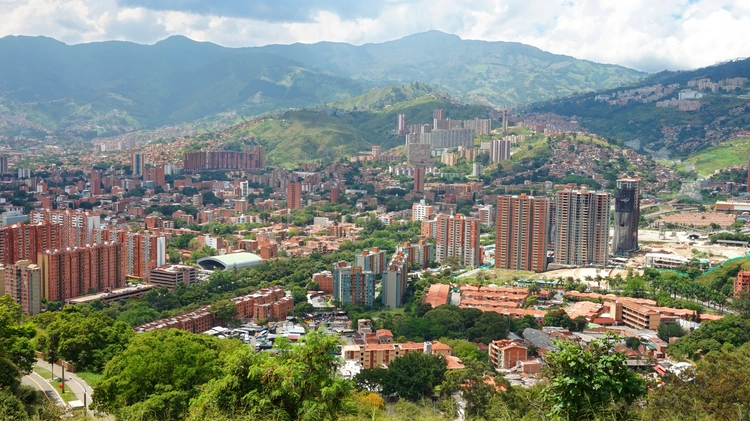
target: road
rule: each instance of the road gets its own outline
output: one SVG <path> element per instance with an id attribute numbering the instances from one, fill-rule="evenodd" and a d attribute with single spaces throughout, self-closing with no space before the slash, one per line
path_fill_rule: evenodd
<path id="1" fill-rule="evenodd" d="M 22 383 L 25 385 L 30 386 L 34 388 L 43 392 L 47 397 L 50 402 L 54 402 L 58 405 L 64 407 L 66 406 L 64 402 L 58 393 L 54 389 L 48 381 L 37 374 L 32 372 L 22 377 Z"/>
<path id="2" fill-rule="evenodd" d="M 71 390 L 81 402 L 85 402 L 87 406 L 87 413 L 94 419 L 108 419 L 113 420 L 112 417 L 95 416 L 95 412 L 91 407 L 91 397 L 93 393 L 93 389 L 83 380 L 73 373 L 65 371 L 65 382 Z M 36 365 L 51 372 L 58 378 L 61 372 L 61 367 L 56 364 L 53 371 L 52 366 L 44 360 L 37 359 Z M 55 396 L 60 397 L 55 391 Z"/>

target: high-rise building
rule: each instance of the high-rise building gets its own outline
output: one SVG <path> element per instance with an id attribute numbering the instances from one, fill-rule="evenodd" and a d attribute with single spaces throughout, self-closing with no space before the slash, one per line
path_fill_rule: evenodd
<path id="1" fill-rule="evenodd" d="M 354 266 L 361 267 L 365 272 L 369 271 L 376 275 L 382 274 L 385 269 L 386 261 L 386 254 L 385 250 L 381 250 L 378 248 L 374 248 L 370 250 L 365 249 L 360 253 L 355 255 L 355 259 Z"/>
<path id="2" fill-rule="evenodd" d="M 92 196 L 96 196 L 102 194 L 101 187 L 102 183 L 101 172 L 96 170 L 92 170 L 90 174 L 89 181 L 90 186 L 89 187 L 90 192 Z"/>
<path id="3" fill-rule="evenodd" d="M 339 261 L 333 265 L 332 276 L 333 274 L 333 298 L 343 304 L 347 304 L 371 306 L 374 304 L 375 294 L 375 274 L 368 271 L 363 271 L 362 267 L 352 266 L 344 261 Z"/>
<path id="4" fill-rule="evenodd" d="M 420 200 L 420 202 L 413 203 L 412 208 L 412 221 L 422 221 L 430 217 L 434 214 L 434 206 L 426 204 L 425 200 Z"/>
<path id="5" fill-rule="evenodd" d="M 638 228 L 640 216 L 640 178 L 629 178 L 625 179 L 617 179 L 616 184 L 614 226 L 614 232 L 612 248 L 612 254 L 616 256 L 628 255 L 630 252 L 638 249 Z"/>
<path id="6" fill-rule="evenodd" d="M 475 267 L 480 265 L 482 255 L 480 247 L 480 228 L 479 221 L 474 218 L 464 216 L 460 214 L 453 216 L 449 216 L 441 214 L 437 216 L 436 227 L 436 253 L 435 258 L 437 262 L 442 263 L 449 257 L 457 257 L 462 265 L 470 267 Z"/>
<path id="7" fill-rule="evenodd" d="M 407 256 L 402 252 L 396 252 L 392 257 L 386 268 L 382 278 L 382 289 L 381 294 L 383 305 L 389 308 L 396 308 L 401 307 L 406 288 L 408 281 L 408 273 Z"/>
<path id="8" fill-rule="evenodd" d="M 148 231 L 140 231 L 138 232 L 122 232 L 118 233 L 118 241 L 124 245 L 123 259 L 126 270 L 126 275 L 142 279 L 148 281 L 151 269 L 157 268 L 166 264 L 166 238 L 161 234 L 155 234 Z"/>
<path id="9" fill-rule="evenodd" d="M 559 264 L 579 266 L 590 265 L 606 265 L 608 260 L 610 209 L 610 195 L 605 192 L 593 192 L 583 188 L 579 190 L 565 190 L 557 192 L 556 203 L 556 228 L 554 261 Z"/>
<path id="10" fill-rule="evenodd" d="M 376 159 L 380 158 L 381 154 L 381 150 L 382 150 L 381 146 L 375 145 L 371 147 L 371 156 Z"/>
<path id="11" fill-rule="evenodd" d="M 433 119 L 436 120 L 445 120 L 445 113 L 444 109 L 435 109 L 433 112 Z"/>
<path id="12" fill-rule="evenodd" d="M 13 264 L 21 260 L 28 260 L 33 263 L 37 263 L 37 253 L 52 248 L 59 248 L 63 246 L 63 241 L 62 226 L 46 221 L 42 221 L 44 222 L 28 224 L 21 223 L 8 226 L 0 227 L 0 263 L 7 265 Z"/>
<path id="13" fill-rule="evenodd" d="M 402 253 L 406 256 L 407 264 L 408 265 L 415 263 L 422 269 L 426 269 L 429 265 L 429 263 L 434 257 L 434 246 L 424 240 L 420 240 L 414 244 L 407 242 L 397 247 L 397 252 Z"/>
<path id="14" fill-rule="evenodd" d="M 87 211 L 56 210 L 44 209 L 42 210 L 32 210 L 29 215 L 30 222 L 35 223 L 46 221 L 62 226 L 62 241 L 59 248 L 79 247 L 94 243 L 92 234 L 94 230 L 99 228 L 101 224 L 100 215 Z"/>
<path id="15" fill-rule="evenodd" d="M 424 193 L 424 185 L 425 169 L 421 167 L 414 167 L 414 182 L 413 191 L 416 193 Z"/>
<path id="16" fill-rule="evenodd" d="M 396 130 L 398 134 L 406 134 L 406 121 L 405 114 L 398 114 L 397 119 L 397 130 Z"/>
<path id="17" fill-rule="evenodd" d="M 485 226 L 490 226 L 495 223 L 494 215 L 495 215 L 493 206 L 489 205 L 485 205 L 478 208 L 478 218 L 481 224 Z"/>
<path id="18" fill-rule="evenodd" d="M 132 156 L 132 175 L 136 177 L 140 177 L 144 175 L 144 166 L 145 166 L 143 153 L 139 152 L 134 152 Z"/>
<path id="19" fill-rule="evenodd" d="M 195 172 L 221 170 L 232 170 L 245 171 L 250 170 L 265 169 L 265 156 L 264 147 L 260 146 L 250 146 L 244 151 L 206 151 L 186 152 L 184 155 L 183 167 L 185 172 Z"/>
<path id="20" fill-rule="evenodd" d="M 8 165 L 8 157 L 6 156 L 0 156 L 0 173 L 4 174 L 9 172 Z"/>
<path id="21" fill-rule="evenodd" d="M 528 271 L 541 272 L 546 271 L 547 259 L 547 241 L 549 218 L 549 200 L 545 198 L 538 198 L 523 194 L 519 196 L 498 196 L 496 232 L 495 267 L 501 269 L 524 270 Z"/>
<path id="22" fill-rule="evenodd" d="M 91 293 L 107 291 L 125 286 L 125 272 L 126 266 L 122 264 L 124 253 L 124 245 L 118 242 L 107 242 L 74 248 L 47 250 L 39 254 L 38 259 L 42 275 L 42 296 L 49 301 L 63 301 Z"/>
<path id="23" fill-rule="evenodd" d="M 302 204 L 301 191 L 301 183 L 296 182 L 292 182 L 287 185 L 287 209 L 293 210 L 294 209 L 300 209 Z"/>
<path id="24" fill-rule="evenodd" d="M 495 139 L 491 141 L 490 148 L 490 159 L 492 163 L 496 163 L 505 160 L 510 159 L 511 155 L 511 141 L 504 139 Z"/>
<path id="25" fill-rule="evenodd" d="M 5 266 L 0 265 L 3 270 L 4 280 L 4 292 L 12 297 L 16 303 L 22 306 L 26 314 L 32 315 L 40 313 L 41 309 L 41 272 L 39 266 L 28 260 L 21 260 L 13 264 Z"/>
<path id="26" fill-rule="evenodd" d="M 332 188 L 330 192 L 330 202 L 333 203 L 338 203 L 340 199 L 340 189 L 338 188 Z"/>

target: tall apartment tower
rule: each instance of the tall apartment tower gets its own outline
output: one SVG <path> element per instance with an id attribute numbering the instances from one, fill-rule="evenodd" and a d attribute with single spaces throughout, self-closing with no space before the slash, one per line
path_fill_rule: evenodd
<path id="1" fill-rule="evenodd" d="M 35 223 L 46 221 L 62 226 L 62 240 L 59 247 L 63 248 L 84 246 L 93 243 L 93 231 L 101 226 L 100 215 L 92 213 L 87 211 L 83 212 L 67 210 L 56 210 L 44 209 L 42 210 L 32 210 L 29 215 L 30 222 Z"/>
<path id="2" fill-rule="evenodd" d="M 372 306 L 375 298 L 375 276 L 372 272 L 364 271 L 361 267 L 351 266 L 348 262 L 340 261 L 333 265 L 332 276 L 333 274 L 333 298 L 343 304 L 363 305 Z"/>
<path id="3" fill-rule="evenodd" d="M 612 254 L 616 256 L 621 256 L 628 255 L 630 252 L 638 249 L 638 227 L 640 216 L 640 178 L 629 178 L 625 179 L 617 179 L 616 184 L 615 206 L 614 223 L 614 232 L 612 248 Z"/>
<path id="4" fill-rule="evenodd" d="M 434 206 L 426 204 L 424 199 L 417 202 L 413 203 L 412 208 L 412 221 L 422 221 L 431 217 L 434 213 Z"/>
<path id="5" fill-rule="evenodd" d="M 41 272 L 39 266 L 28 260 L 22 260 L 4 267 L 0 266 L 3 270 L 4 279 L 4 292 L 12 297 L 16 303 L 23 307 L 26 314 L 32 315 L 40 313 L 41 309 Z"/>
<path id="6" fill-rule="evenodd" d="M 504 160 L 510 159 L 511 155 L 511 141 L 506 139 L 496 139 L 491 141 L 490 148 L 490 159 L 492 163 L 495 163 Z"/>
<path id="7" fill-rule="evenodd" d="M 389 308 L 397 308 L 402 306 L 403 297 L 405 293 L 408 280 L 408 270 L 407 255 L 402 252 L 396 252 L 392 257 L 386 268 L 382 278 L 382 289 L 381 294 L 383 305 Z"/>
<path id="8" fill-rule="evenodd" d="M 469 267 L 478 267 L 481 263 L 480 232 L 480 225 L 477 219 L 461 215 L 449 216 L 441 214 L 436 219 L 436 253 L 435 258 L 437 262 L 443 262 L 449 257 L 457 257 L 462 265 Z"/>
<path id="9" fill-rule="evenodd" d="M 547 240 L 549 221 L 549 200 L 545 198 L 538 198 L 523 194 L 519 196 L 498 196 L 496 232 L 495 267 L 501 269 L 523 270 L 537 272 L 542 272 L 546 270 L 547 260 Z"/>
<path id="10" fill-rule="evenodd" d="M 414 182 L 413 191 L 416 193 L 424 193 L 424 187 L 425 169 L 422 167 L 414 167 Z"/>
<path id="11" fill-rule="evenodd" d="M 382 149 L 381 146 L 375 145 L 371 147 L 371 155 L 374 159 L 378 159 L 380 158 Z"/>
<path id="12" fill-rule="evenodd" d="M 559 191 L 557 195 L 555 220 L 556 225 L 555 248 L 555 263 L 566 265 L 582 266 L 587 265 L 606 265 L 608 257 L 610 210 L 610 197 L 608 193 L 588 191 L 585 187 L 580 190 L 569 190 Z"/>
<path id="13" fill-rule="evenodd" d="M 8 167 L 8 157 L 6 156 L 0 156 L 0 173 L 4 174 L 9 172 Z"/>
<path id="14" fill-rule="evenodd" d="M 302 201 L 301 194 L 301 183 L 296 182 L 292 182 L 287 185 L 287 208 L 291 210 L 296 209 L 300 209 Z"/>
<path id="15" fill-rule="evenodd" d="M 369 250 L 364 250 L 360 253 L 355 255 L 355 259 L 354 266 L 360 267 L 365 271 L 369 271 L 376 275 L 382 274 L 385 269 L 387 261 L 386 260 L 386 254 L 385 250 L 381 250 L 378 248 L 374 248 Z"/>
<path id="16" fill-rule="evenodd" d="M 145 166 L 143 153 L 138 152 L 134 152 L 132 156 L 132 176 L 139 177 L 144 175 L 144 166 Z"/>
<path id="17" fill-rule="evenodd" d="M 400 134 L 405 134 L 407 133 L 406 128 L 406 119 L 405 114 L 398 114 L 397 121 L 397 133 Z"/>

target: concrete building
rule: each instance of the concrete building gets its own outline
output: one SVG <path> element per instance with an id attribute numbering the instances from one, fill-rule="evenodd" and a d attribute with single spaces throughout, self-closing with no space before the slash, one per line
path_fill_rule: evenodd
<path id="1" fill-rule="evenodd" d="M 376 275 L 381 275 L 384 271 L 386 267 L 387 259 L 385 250 L 381 250 L 378 248 L 374 248 L 370 250 L 366 249 L 355 255 L 354 267 L 355 266 L 361 267 L 364 272 L 371 272 Z"/>
<path id="2" fill-rule="evenodd" d="M 505 160 L 510 159 L 511 155 L 511 141 L 504 139 L 497 139 L 491 140 L 490 147 L 490 163 L 496 163 Z"/>
<path id="3" fill-rule="evenodd" d="M 319 290 L 324 292 L 325 294 L 332 295 L 333 293 L 333 274 L 329 271 L 321 271 L 323 272 L 316 273 L 312 275 L 312 281 L 318 284 Z"/>
<path id="4" fill-rule="evenodd" d="M 422 193 L 425 191 L 424 187 L 425 169 L 421 167 L 414 167 L 414 180 L 413 191 L 416 193 Z"/>
<path id="5" fill-rule="evenodd" d="M 41 300 L 42 296 L 41 285 L 41 272 L 39 266 L 28 260 L 21 260 L 13 264 L 5 266 L 0 265 L 2 270 L 4 285 L 4 293 L 10 295 L 16 303 L 22 306 L 26 314 L 31 315 L 37 314 L 41 312 Z"/>
<path id="6" fill-rule="evenodd" d="M 397 251 L 406 254 L 407 265 L 413 264 L 417 264 L 421 269 L 425 269 L 429 266 L 429 262 L 434 258 L 434 246 L 424 240 L 420 240 L 414 244 L 407 242 L 397 247 Z"/>
<path id="7" fill-rule="evenodd" d="M 140 152 L 134 152 L 132 155 L 132 175 L 135 177 L 142 177 L 144 174 L 144 169 L 145 163 L 143 154 Z"/>
<path id="8" fill-rule="evenodd" d="M 206 171 L 229 170 L 245 171 L 265 169 L 265 152 L 263 146 L 248 147 L 246 151 L 207 151 L 185 152 L 183 160 L 183 168 L 185 172 L 190 173 Z"/>
<path id="9" fill-rule="evenodd" d="M 397 117 L 397 126 L 396 130 L 397 134 L 406 134 L 406 119 L 405 114 L 404 114 L 399 113 Z"/>
<path id="10" fill-rule="evenodd" d="M 13 264 L 21 260 L 28 260 L 33 263 L 37 263 L 37 257 L 39 253 L 49 249 L 58 249 L 63 247 L 63 232 L 62 225 L 54 224 L 49 221 L 44 221 L 37 223 L 27 224 L 21 223 L 0 227 L 0 263 L 7 265 Z"/>
<path id="11" fill-rule="evenodd" d="M 549 220 L 549 200 L 545 198 L 538 198 L 523 194 L 519 196 L 498 196 L 496 231 L 495 266 L 500 269 L 523 270 L 537 272 L 542 272 L 546 270 L 547 262 L 547 240 Z"/>
<path id="12" fill-rule="evenodd" d="M 521 342 L 504 339 L 491 342 L 489 346 L 489 361 L 496 370 L 506 370 L 517 366 L 518 362 L 527 360 L 527 348 Z"/>
<path id="13" fill-rule="evenodd" d="M 478 218 L 481 224 L 485 226 L 492 226 L 495 222 L 495 216 L 494 207 L 491 205 L 487 205 L 479 207 L 478 212 Z"/>
<path id="14" fill-rule="evenodd" d="M 610 303 L 610 317 L 616 321 L 623 323 L 628 326 L 639 329 L 644 329 L 657 330 L 661 321 L 661 317 L 660 313 L 653 309 L 626 299 L 621 299 Z"/>
<path id="15" fill-rule="evenodd" d="M 339 261 L 333 265 L 332 276 L 333 274 L 333 298 L 343 304 L 348 304 L 370 306 L 374 305 L 375 293 L 375 274 L 368 271 L 363 271 L 362 267 L 352 266 L 344 261 Z"/>
<path id="16" fill-rule="evenodd" d="M 627 256 L 630 252 L 638 249 L 638 228 L 640 216 L 640 178 L 630 178 L 626 179 L 617 179 L 616 184 L 614 226 L 614 232 L 612 246 L 612 254 L 616 256 Z"/>
<path id="17" fill-rule="evenodd" d="M 436 229 L 436 261 L 440 263 L 445 262 L 448 257 L 457 257 L 461 264 L 468 267 L 476 267 L 480 265 L 482 256 L 480 245 L 480 230 L 479 221 L 474 218 L 464 216 L 460 214 L 455 216 L 449 216 L 442 214 L 437 216 Z"/>
<path id="18" fill-rule="evenodd" d="M 170 289 L 173 289 L 176 285 L 181 283 L 187 286 L 197 284 L 197 272 L 196 267 L 192 266 L 174 264 L 152 269 L 150 275 L 150 283 L 161 286 L 165 286 Z"/>
<path id="19" fill-rule="evenodd" d="M 41 273 L 41 296 L 51 302 L 61 302 L 88 294 L 111 291 L 125 286 L 126 266 L 122 264 L 122 257 L 124 253 L 124 244 L 115 241 L 100 243 L 83 247 L 49 250 L 39 253 L 38 263 Z"/>
<path id="20" fill-rule="evenodd" d="M 302 205 L 301 188 L 301 183 L 294 182 L 287 185 L 287 209 L 293 210 L 296 209 L 300 209 Z"/>
<path id="21" fill-rule="evenodd" d="M 29 219 L 32 224 L 39 223 L 46 221 L 62 226 L 62 235 L 60 244 L 60 248 L 79 247 L 94 243 L 93 235 L 93 231 L 101 227 L 100 215 L 87 211 L 59 210 L 44 209 L 42 210 L 32 210 L 29 214 Z"/>
<path id="22" fill-rule="evenodd" d="M 413 203 L 412 208 L 412 221 L 422 221 L 431 217 L 434 213 L 434 206 L 426 204 L 425 200 L 420 200 L 422 201 Z"/>
<path id="23" fill-rule="evenodd" d="M 146 231 L 140 231 L 135 233 L 131 232 L 118 232 L 119 242 L 125 246 L 123 262 L 126 268 L 126 275 L 142 279 L 148 283 L 151 269 L 157 268 L 166 264 L 166 239 L 163 234 L 157 234 Z"/>
<path id="24" fill-rule="evenodd" d="M 389 308 L 397 308 L 402 306 L 403 297 L 408 283 L 408 262 L 406 254 L 402 252 L 396 252 L 392 257 L 383 274 L 382 281 L 382 288 L 381 293 L 383 305 Z"/>
<path id="25" fill-rule="evenodd" d="M 750 292 L 750 271 L 744 270 L 738 273 L 734 283 L 734 296 L 737 297 L 744 292 Z"/>
<path id="26" fill-rule="evenodd" d="M 658 269 L 674 269 L 682 265 L 687 265 L 690 261 L 690 259 L 677 255 L 662 253 L 647 253 L 645 256 L 645 266 Z"/>
<path id="27" fill-rule="evenodd" d="M 557 192 L 555 222 L 556 226 L 554 263 L 575 266 L 595 265 L 606 266 L 608 259 L 610 211 L 610 195 L 605 192 L 594 192 L 583 188 L 579 190 L 565 190 Z"/>
<path id="28" fill-rule="evenodd" d="M 346 345 L 342 347 L 342 356 L 345 361 L 358 361 L 362 365 L 364 369 L 369 369 L 387 367 L 390 362 L 410 352 L 423 352 L 430 355 L 441 355 L 447 359 L 451 356 L 451 348 L 447 345 L 441 343 L 437 341 L 430 342 L 418 343 L 410 342 L 398 344 L 376 344 L 354 345 Z"/>

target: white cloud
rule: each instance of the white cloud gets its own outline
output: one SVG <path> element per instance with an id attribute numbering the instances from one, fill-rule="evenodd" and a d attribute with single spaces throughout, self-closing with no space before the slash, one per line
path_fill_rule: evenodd
<path id="1" fill-rule="evenodd" d="M 524 42 L 551 52 L 651 71 L 664 69 L 695 68 L 738 57 L 750 56 L 750 44 L 743 41 L 750 25 L 750 0 L 727 1 L 715 0 L 577 0 L 552 2 L 548 0 L 436 0 L 388 1 L 380 8 L 374 7 L 359 17 L 343 18 L 332 9 L 316 11 L 310 19 L 297 22 L 272 22 L 238 16 L 211 16 L 176 10 L 153 10 L 140 6 L 124 6 L 116 0 L 0 0 L 0 35 L 47 35 L 71 44 L 112 39 L 152 43 L 171 35 L 180 34 L 195 39 L 233 47 L 298 42 L 337 41 L 358 44 L 396 39 L 412 33 L 435 29 L 472 39 Z"/>

